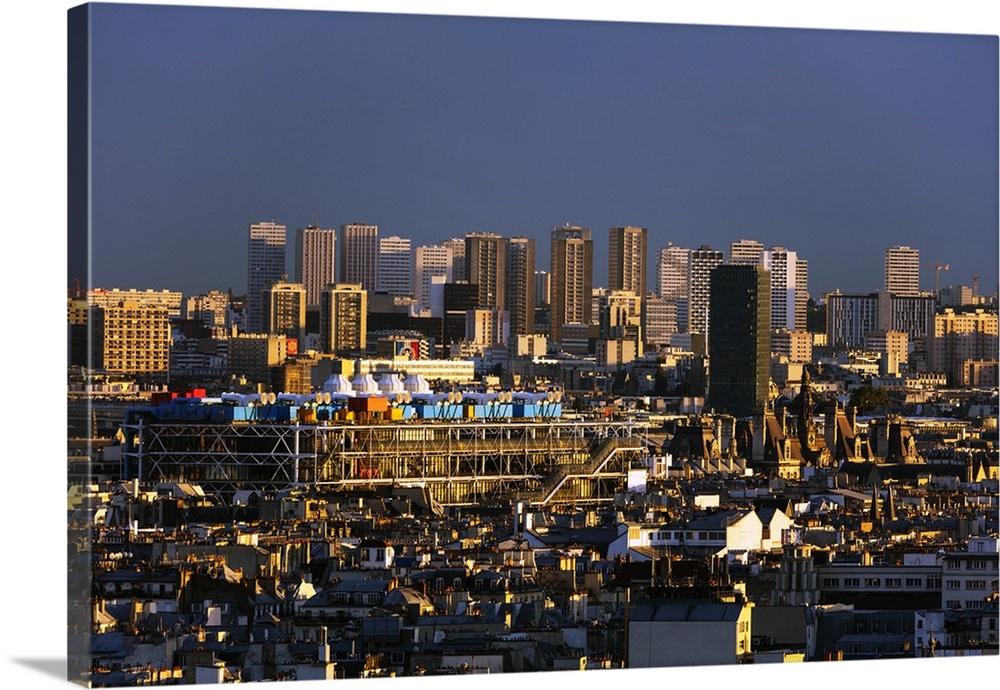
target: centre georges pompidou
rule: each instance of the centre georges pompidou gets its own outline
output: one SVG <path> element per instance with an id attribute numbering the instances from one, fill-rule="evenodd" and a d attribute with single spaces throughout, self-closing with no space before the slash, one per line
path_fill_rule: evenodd
<path id="1" fill-rule="evenodd" d="M 456 392 L 440 393 L 342 396 L 320 393 L 310 396 L 264 394 L 254 395 L 226 394 L 219 398 L 182 398 L 128 410 L 124 426 L 123 475 L 145 486 L 166 482 L 187 482 L 229 501 L 238 492 L 252 491 L 268 494 L 298 487 L 361 492 L 387 487 L 425 487 L 431 499 L 446 507 L 513 501 L 541 505 L 609 503 L 625 488 L 629 469 L 643 468 L 648 424 L 636 421 L 565 419 L 559 392 L 536 393 L 505 391 L 490 393 Z"/>

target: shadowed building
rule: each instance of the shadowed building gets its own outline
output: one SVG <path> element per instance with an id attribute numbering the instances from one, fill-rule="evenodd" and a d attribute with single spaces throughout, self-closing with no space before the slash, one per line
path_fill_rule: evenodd
<path id="1" fill-rule="evenodd" d="M 770 362 L 770 279 L 769 272 L 757 266 L 743 265 L 721 265 L 712 270 L 710 282 L 710 326 L 708 336 L 709 364 L 709 407 L 737 416 L 749 416 L 766 405 L 768 398 Z"/>

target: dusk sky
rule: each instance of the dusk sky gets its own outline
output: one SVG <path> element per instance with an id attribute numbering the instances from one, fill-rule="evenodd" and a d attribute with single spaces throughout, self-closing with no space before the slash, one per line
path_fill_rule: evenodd
<path id="1" fill-rule="evenodd" d="M 922 264 L 949 263 L 940 285 L 969 284 L 978 273 L 980 294 L 994 294 L 998 278 L 998 44 L 995 36 L 419 16 L 249 9 L 94 5 L 93 45 L 93 266 L 95 287 L 175 289 L 188 294 L 215 289 L 245 291 L 247 223 L 272 219 L 289 227 L 289 275 L 294 230 L 311 223 L 332 227 L 351 222 L 378 224 L 381 234 L 410 237 L 415 247 L 478 230 L 534 237 L 538 244 L 537 270 L 548 269 L 550 229 L 568 223 L 591 228 L 595 241 L 595 284 L 606 285 L 607 228 L 626 224 L 648 227 L 650 259 L 665 244 L 722 249 L 741 237 L 787 247 L 809 261 L 809 293 L 866 292 L 882 288 L 884 249 L 900 243 L 920 248 Z M 934 270 L 923 269 L 920 287 L 934 289 Z"/>

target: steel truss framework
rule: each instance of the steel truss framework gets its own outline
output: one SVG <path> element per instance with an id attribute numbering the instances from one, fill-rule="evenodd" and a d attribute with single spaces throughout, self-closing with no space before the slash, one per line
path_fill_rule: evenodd
<path id="1" fill-rule="evenodd" d="M 142 482 L 181 481 L 199 484 L 207 491 L 229 498 L 237 490 L 279 491 L 294 486 L 313 486 L 337 489 L 371 489 L 381 486 L 427 486 L 433 499 L 444 505 L 470 505 L 496 499 L 516 499 L 537 504 L 608 502 L 622 489 L 629 469 L 643 466 L 648 425 L 636 422 L 606 421 L 467 421 L 357 424 L 314 424 L 251 422 L 222 423 L 149 420 L 145 418 L 125 427 L 126 449 L 123 455 L 127 476 L 137 476 Z"/>

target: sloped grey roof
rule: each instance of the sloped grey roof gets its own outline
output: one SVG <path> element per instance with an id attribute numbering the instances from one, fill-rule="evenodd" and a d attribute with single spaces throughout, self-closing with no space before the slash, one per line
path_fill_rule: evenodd
<path id="1" fill-rule="evenodd" d="M 743 605 L 732 603 L 671 602 L 669 603 L 645 603 L 638 605 L 630 615 L 631 621 L 654 622 L 735 622 L 739 617 L 743 609 Z"/>
<path id="2" fill-rule="evenodd" d="M 92 656 L 124 658 L 132 653 L 132 643 L 122 632 L 106 632 L 92 635 L 90 643 L 90 652 Z"/>

